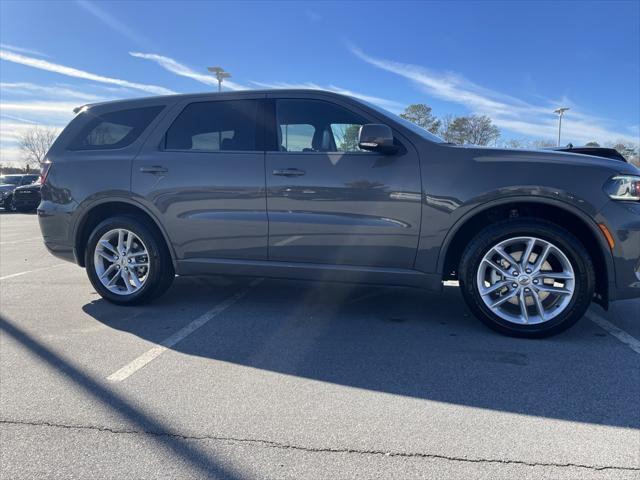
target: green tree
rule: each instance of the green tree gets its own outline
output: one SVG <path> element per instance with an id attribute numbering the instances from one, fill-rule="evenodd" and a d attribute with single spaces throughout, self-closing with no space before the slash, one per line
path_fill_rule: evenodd
<path id="1" fill-rule="evenodd" d="M 595 141 L 590 141 L 585 144 L 586 147 L 600 147 L 599 143 Z"/>
<path id="2" fill-rule="evenodd" d="M 432 133 L 436 134 L 440 130 L 441 122 L 432 113 L 432 108 L 425 104 L 411 104 L 405 108 L 405 111 L 399 115 L 405 119 Z"/>
<path id="3" fill-rule="evenodd" d="M 358 143 L 358 139 L 359 135 L 360 125 L 356 124 L 352 124 L 347 126 L 342 133 L 343 133 L 342 138 L 338 147 L 340 151 L 359 151 Z"/>

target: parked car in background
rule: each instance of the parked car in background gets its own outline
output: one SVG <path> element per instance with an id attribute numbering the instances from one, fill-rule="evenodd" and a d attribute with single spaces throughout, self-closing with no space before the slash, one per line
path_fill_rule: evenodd
<path id="1" fill-rule="evenodd" d="M 482 148 L 452 144 L 384 110 L 347 96 L 312 90 L 278 90 L 180 95 L 86 105 L 60 135 L 48 153 L 38 216 L 46 247 L 55 255 L 84 266 L 96 291 L 108 301 L 126 305 L 148 301 L 166 291 L 176 275 L 226 274 L 414 286 L 439 291 L 445 280 L 459 280 L 462 293 L 472 312 L 493 329 L 511 335 L 534 337 L 555 334 L 578 322 L 593 300 L 606 308 L 611 300 L 640 297 L 640 169 L 619 160 L 568 152 Z"/>
<path id="2" fill-rule="evenodd" d="M 39 180 L 29 185 L 18 186 L 13 190 L 11 209 L 21 212 L 35 212 L 41 200 L 41 193 L 40 195 L 41 185 Z"/>
<path id="3" fill-rule="evenodd" d="M 6 211 L 12 210 L 13 192 L 17 187 L 32 184 L 40 178 L 40 174 L 9 174 L 0 176 L 0 205 Z"/>

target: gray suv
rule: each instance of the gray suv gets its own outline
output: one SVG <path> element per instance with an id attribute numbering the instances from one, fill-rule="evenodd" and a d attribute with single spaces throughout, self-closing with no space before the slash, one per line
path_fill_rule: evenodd
<path id="1" fill-rule="evenodd" d="M 472 312 L 490 327 L 505 334 L 530 337 L 552 335 L 576 323 L 593 300 L 606 308 L 611 300 L 640 296 L 640 170 L 624 161 L 568 152 L 510 150 L 452 145 L 388 112 L 350 97 L 320 91 L 279 90 L 169 96 L 112 102 L 82 107 L 49 151 L 38 214 L 46 246 L 55 255 L 85 267 L 91 282 L 102 298 L 124 305 L 146 302 L 162 294 L 177 275 L 221 274 L 410 286 L 440 291 L 445 280 L 457 280 Z"/>

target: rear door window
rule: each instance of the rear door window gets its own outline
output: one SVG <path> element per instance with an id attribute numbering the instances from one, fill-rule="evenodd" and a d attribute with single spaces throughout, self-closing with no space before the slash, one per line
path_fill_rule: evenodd
<path id="1" fill-rule="evenodd" d="M 165 136 L 165 149 L 170 150 L 205 151 L 258 151 L 260 130 L 257 126 L 258 107 L 259 102 L 255 100 L 229 100 L 225 101 L 197 102 L 187 105 L 168 130 Z"/>
<path id="2" fill-rule="evenodd" d="M 93 117 L 71 143 L 69 150 L 115 149 L 125 147 L 134 142 L 160 112 L 165 107 L 159 106 L 122 110 L 98 115 L 92 114 L 91 109 L 81 114 Z"/>

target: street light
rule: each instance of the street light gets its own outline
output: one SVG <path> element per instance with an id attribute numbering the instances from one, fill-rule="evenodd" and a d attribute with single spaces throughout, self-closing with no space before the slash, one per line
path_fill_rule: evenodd
<path id="1" fill-rule="evenodd" d="M 561 127 L 563 115 L 566 111 L 570 110 L 570 108 L 568 107 L 562 107 L 555 110 L 554 109 L 554 113 L 558 114 L 559 118 L 558 141 L 556 146 L 560 146 L 561 136 Z"/>
<path id="2" fill-rule="evenodd" d="M 230 73 L 225 71 L 222 67 L 216 66 L 212 67 L 208 67 L 208 71 L 209 71 L 215 74 L 215 76 L 218 81 L 218 92 L 220 92 L 223 79 L 226 78 L 230 78 L 231 74 Z"/>

